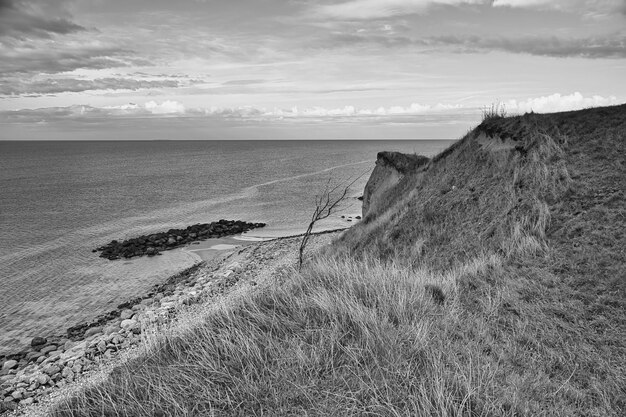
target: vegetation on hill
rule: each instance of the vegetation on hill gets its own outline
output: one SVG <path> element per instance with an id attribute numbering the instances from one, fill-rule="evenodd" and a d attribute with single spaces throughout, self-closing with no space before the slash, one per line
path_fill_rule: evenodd
<path id="1" fill-rule="evenodd" d="M 208 305 L 187 325 L 150 340 L 143 355 L 116 368 L 108 378 L 61 402 L 54 416 L 147 415 L 352 415 L 523 416 L 527 415 L 620 416 L 626 409 L 626 105 L 558 114 L 491 117 L 416 172 L 408 172 L 378 208 L 326 250 L 311 259 L 299 273 L 295 267 L 277 271 L 272 284 L 228 302 Z"/>

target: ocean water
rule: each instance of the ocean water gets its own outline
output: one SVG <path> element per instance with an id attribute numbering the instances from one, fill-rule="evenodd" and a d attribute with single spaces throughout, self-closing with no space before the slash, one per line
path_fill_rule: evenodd
<path id="1" fill-rule="evenodd" d="M 32 337 L 66 333 L 65 329 L 110 310 L 124 300 L 142 294 L 171 275 L 198 262 L 197 255 L 183 249 L 164 252 L 163 256 L 111 262 L 100 258 L 91 250 L 110 241 L 224 218 L 267 223 L 268 227 L 248 232 L 251 237 L 277 237 L 302 233 L 311 214 L 315 193 L 321 191 L 328 180 L 343 182 L 358 178 L 343 209 L 319 226 L 326 229 L 350 226 L 340 215 L 360 215 L 361 206 L 356 197 L 361 195 L 379 151 L 394 150 L 431 156 L 450 145 L 452 141 L 166 141 L 160 142 L 120 141 L 84 142 L 0 142 L 0 353 L 10 352 L 27 343 Z"/>

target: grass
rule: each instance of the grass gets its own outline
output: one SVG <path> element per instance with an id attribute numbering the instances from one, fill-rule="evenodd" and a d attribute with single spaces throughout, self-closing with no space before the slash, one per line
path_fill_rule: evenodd
<path id="1" fill-rule="evenodd" d="M 486 106 L 482 111 L 482 119 L 483 121 L 502 118 L 506 117 L 507 115 L 506 107 L 504 103 L 498 103 L 493 103 L 489 106 Z"/>
<path id="2" fill-rule="evenodd" d="M 273 284 L 235 299 L 204 306 L 176 327 L 147 339 L 144 354 L 117 367 L 107 378 L 62 401 L 53 412 L 54 416 L 330 415 L 519 416 L 621 416 L 626 409 L 626 253 L 626 198 L 623 180 L 626 176 L 626 106 L 550 115 L 532 115 L 487 120 L 414 175 L 408 175 L 384 197 L 386 201 L 330 248 L 311 259 L 299 273 L 294 267 L 276 271 Z"/>

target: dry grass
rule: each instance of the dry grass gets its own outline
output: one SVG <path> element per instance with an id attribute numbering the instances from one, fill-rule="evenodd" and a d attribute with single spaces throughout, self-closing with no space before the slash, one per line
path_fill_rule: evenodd
<path id="1" fill-rule="evenodd" d="M 408 175 L 388 194 L 387 203 L 325 252 L 312 259 L 300 273 L 291 267 L 276 272 L 273 285 L 244 295 L 235 302 L 207 305 L 182 325 L 148 341 L 145 354 L 116 369 L 108 379 L 62 402 L 53 416 L 279 415 L 570 416 L 622 416 L 626 408 L 626 304 L 625 204 L 626 106 L 584 112 L 489 119 L 430 163 L 420 174 Z M 484 145 L 489 141 L 501 141 L 497 147 Z"/>

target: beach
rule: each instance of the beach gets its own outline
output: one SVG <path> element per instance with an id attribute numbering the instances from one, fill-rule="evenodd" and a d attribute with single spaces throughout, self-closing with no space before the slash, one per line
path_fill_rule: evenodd
<path id="1" fill-rule="evenodd" d="M 12 398 L 16 401 L 0 403 L 27 415 L 44 415 L 57 399 L 107 375 L 120 360 L 126 360 L 142 353 L 161 334 L 188 327 L 198 311 L 212 305 L 231 301 L 239 294 L 259 290 L 270 284 L 278 269 L 288 270 L 297 267 L 298 253 L 301 237 L 290 237 L 262 241 L 237 237 L 227 237 L 204 241 L 197 245 L 190 245 L 180 250 L 189 251 L 202 260 L 192 267 L 172 276 L 145 295 L 131 300 L 120 300 L 120 308 L 104 315 L 91 322 L 75 326 L 74 336 L 70 339 L 61 336 L 46 338 L 44 343 L 30 347 L 21 360 L 16 360 L 16 365 L 0 377 L 0 387 L 5 399 Z M 331 231 L 314 234 L 305 252 L 307 258 L 340 235 L 343 231 Z"/>

